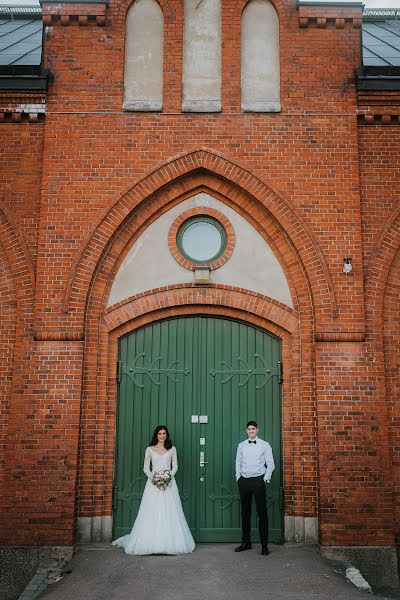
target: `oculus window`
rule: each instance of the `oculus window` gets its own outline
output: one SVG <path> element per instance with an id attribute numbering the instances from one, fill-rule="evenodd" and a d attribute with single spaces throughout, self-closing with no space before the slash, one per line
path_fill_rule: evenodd
<path id="1" fill-rule="evenodd" d="M 226 233 L 221 223 L 210 217 L 206 217 L 202 216 L 189 219 L 181 225 L 178 231 L 177 238 L 177 247 L 184 257 L 193 262 L 199 264 L 209 263 L 219 258 L 224 252 L 226 247 L 227 239 Z"/>

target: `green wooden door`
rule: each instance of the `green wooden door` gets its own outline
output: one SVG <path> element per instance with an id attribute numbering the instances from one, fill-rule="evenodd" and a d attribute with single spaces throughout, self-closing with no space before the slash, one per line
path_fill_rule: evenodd
<path id="1" fill-rule="evenodd" d="M 129 532 L 136 515 L 146 479 L 142 470 L 144 453 L 156 424 L 166 424 L 177 448 L 179 469 L 176 477 L 185 513 L 195 539 L 199 542 L 239 542 L 241 538 L 239 497 L 234 474 L 234 461 L 238 442 L 245 438 L 245 424 L 250 419 L 256 419 L 260 427 L 260 436 L 269 441 L 273 449 L 276 467 L 268 492 L 268 506 L 271 541 L 282 542 L 281 481 L 281 400 L 279 375 L 280 341 L 253 327 L 232 320 L 204 317 L 185 317 L 155 323 L 122 338 L 119 343 L 118 407 L 114 497 L 114 538 Z M 256 519 L 254 515 L 253 524 L 256 531 Z M 253 540 L 259 539 L 255 530 Z"/>

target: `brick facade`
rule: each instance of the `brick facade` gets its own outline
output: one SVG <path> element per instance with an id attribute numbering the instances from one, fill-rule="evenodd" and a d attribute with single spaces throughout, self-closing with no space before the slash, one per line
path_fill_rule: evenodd
<path id="1" fill-rule="evenodd" d="M 218 114 L 185 114 L 181 112 L 182 48 L 182 2 L 159 1 L 164 13 L 164 97 L 162 114 L 122 113 L 125 14 L 130 2 L 54 4 L 46 0 L 43 9 L 46 66 L 54 76 L 48 91 L 45 117 L 12 119 L 20 100 L 11 92 L 1 100 L 10 115 L 0 123 L 0 369 L 0 445 L 6 448 L 0 474 L 7 482 L 1 536 L 5 544 L 69 546 L 74 543 L 76 518 L 111 516 L 116 395 L 115 380 L 117 337 L 158 319 L 184 314 L 222 315 L 252 323 L 282 338 L 284 363 L 283 406 L 285 511 L 287 517 L 318 518 L 321 547 L 380 547 L 392 552 L 400 529 L 398 412 L 400 346 L 399 323 L 399 151 L 400 137 L 399 95 L 356 96 L 355 69 L 360 63 L 361 8 L 297 9 L 295 0 L 276 0 L 280 23 L 281 113 L 244 115 L 240 110 L 240 16 L 246 0 L 222 0 L 222 112 Z M 290 308 L 253 291 L 212 285 L 200 289 L 183 285 L 154 289 L 107 309 L 108 296 L 116 272 L 128 250 L 147 226 L 171 207 L 200 190 L 210 193 L 246 218 L 273 249 L 287 277 L 295 308 Z M 343 257 L 352 257 L 353 272 L 343 274 Z"/>

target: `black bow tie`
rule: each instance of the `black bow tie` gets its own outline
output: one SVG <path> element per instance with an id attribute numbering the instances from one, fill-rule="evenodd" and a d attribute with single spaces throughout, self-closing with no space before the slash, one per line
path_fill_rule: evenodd
<path id="1" fill-rule="evenodd" d="M 248 440 L 248 443 L 253 444 L 251 443 L 256 444 L 256 441 Z"/>

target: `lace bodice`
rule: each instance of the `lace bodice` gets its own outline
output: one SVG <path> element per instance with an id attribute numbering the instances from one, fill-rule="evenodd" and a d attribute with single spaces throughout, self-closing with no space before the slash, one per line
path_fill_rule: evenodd
<path id="1" fill-rule="evenodd" d="M 173 477 L 175 475 L 178 469 L 176 449 L 175 446 L 163 454 L 160 454 L 150 446 L 146 449 L 143 470 L 147 477 L 151 479 L 153 472 L 159 472 L 165 470 L 170 470 Z"/>

